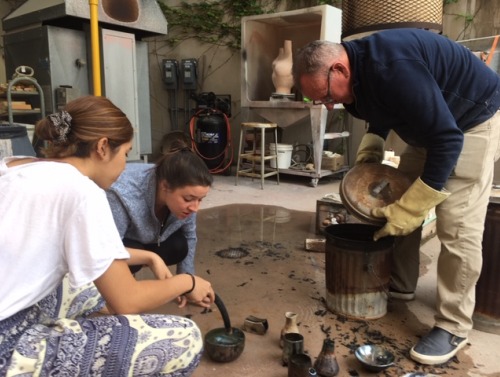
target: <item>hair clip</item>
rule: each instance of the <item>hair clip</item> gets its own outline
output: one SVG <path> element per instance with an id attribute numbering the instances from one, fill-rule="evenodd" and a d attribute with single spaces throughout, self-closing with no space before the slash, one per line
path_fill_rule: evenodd
<path id="1" fill-rule="evenodd" d="M 67 141 L 67 136 L 70 130 L 72 118 L 70 114 L 67 111 L 63 110 L 57 113 L 54 113 L 48 116 L 56 130 L 58 134 L 57 142 L 63 142 Z"/>

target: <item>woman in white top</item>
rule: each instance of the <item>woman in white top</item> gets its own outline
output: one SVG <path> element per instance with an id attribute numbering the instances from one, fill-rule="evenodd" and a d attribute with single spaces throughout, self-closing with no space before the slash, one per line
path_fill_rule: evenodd
<path id="1" fill-rule="evenodd" d="M 215 298 L 209 281 L 190 274 L 172 275 L 161 259 L 156 254 L 127 252 L 116 228 L 104 190 L 110 187 L 124 169 L 133 134 L 132 126 L 122 111 L 104 97 L 85 96 L 68 103 L 65 109 L 38 122 L 35 129 L 36 137 L 46 141 L 42 159 L 19 156 L 0 159 L 0 272 L 0 335 L 0 376 L 23 374 L 30 375 L 93 376 L 131 376 L 190 375 L 199 363 L 203 344 L 199 328 L 190 319 L 169 315 L 142 314 L 182 295 L 208 308 Z M 137 281 L 130 272 L 129 265 L 145 265 L 151 267 L 157 279 Z M 102 309 L 105 304 L 110 315 L 90 315 Z"/>

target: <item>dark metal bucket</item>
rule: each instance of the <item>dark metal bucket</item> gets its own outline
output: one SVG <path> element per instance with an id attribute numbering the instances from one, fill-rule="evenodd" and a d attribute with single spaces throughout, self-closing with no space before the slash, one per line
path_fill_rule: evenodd
<path id="1" fill-rule="evenodd" d="M 480 277 L 476 286 L 476 304 L 472 319 L 473 319 L 473 327 L 478 330 L 495 334 L 500 334 L 500 294 L 499 287 L 500 281 L 498 275 L 500 268 L 500 254 L 499 250 L 500 240 L 500 203 L 490 201 L 486 215 L 482 246 L 483 246 L 483 265 Z M 499 198 L 494 199 L 499 201 Z"/>
<path id="2" fill-rule="evenodd" d="M 390 277 L 391 259 L 391 253 L 393 249 L 394 237 L 385 237 L 377 241 L 373 241 L 373 234 L 379 227 L 366 224 L 345 223 L 328 226 L 324 231 L 326 238 L 326 302 L 328 309 L 335 313 L 362 319 L 375 319 L 384 316 L 387 311 L 387 295 Z"/>

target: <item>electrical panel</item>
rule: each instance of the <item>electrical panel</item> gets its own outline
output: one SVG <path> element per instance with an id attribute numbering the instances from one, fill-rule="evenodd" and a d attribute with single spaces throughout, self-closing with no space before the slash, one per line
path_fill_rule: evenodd
<path id="1" fill-rule="evenodd" d="M 197 63 L 196 59 L 183 59 L 181 62 L 181 72 L 183 83 L 184 90 L 197 90 Z"/>
<path id="2" fill-rule="evenodd" d="M 179 69 L 177 60 L 173 59 L 165 59 L 162 61 L 163 81 L 167 89 L 172 90 L 177 90 L 179 87 Z"/>

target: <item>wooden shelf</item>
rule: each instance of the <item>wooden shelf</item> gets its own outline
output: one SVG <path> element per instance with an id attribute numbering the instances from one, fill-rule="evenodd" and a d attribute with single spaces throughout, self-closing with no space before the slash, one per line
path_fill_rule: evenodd
<path id="1" fill-rule="evenodd" d="M 271 160 L 275 159 L 278 157 L 275 155 L 267 155 L 263 156 L 259 154 L 247 153 L 243 153 L 245 154 L 241 154 L 241 158 L 249 161 L 253 161 L 257 162 Z"/>
<path id="2" fill-rule="evenodd" d="M 11 95 L 16 96 L 39 96 L 39 95 L 38 91 L 11 91 Z M 1 92 L 0 93 L 0 98 L 7 98 L 7 92 L 3 91 Z"/>
<path id="3" fill-rule="evenodd" d="M 39 109 L 35 109 L 31 110 L 14 110 L 12 111 L 12 115 L 37 115 L 41 113 L 41 110 Z M 1 111 L 0 116 L 4 117 L 9 115 L 9 113 L 7 112 L 2 112 Z"/>

